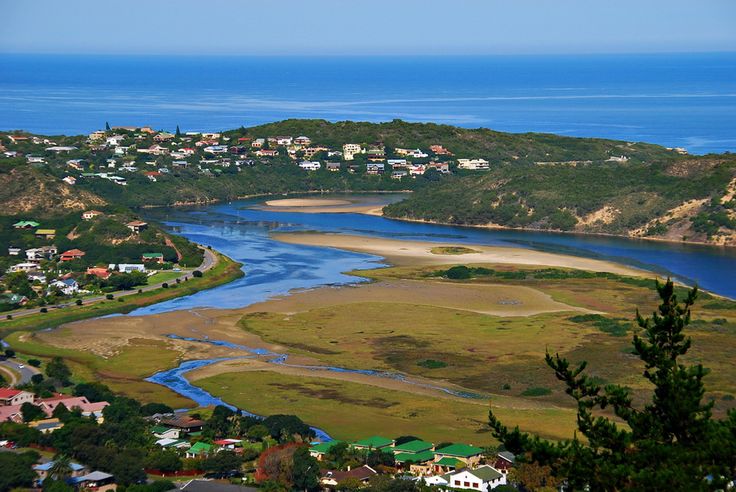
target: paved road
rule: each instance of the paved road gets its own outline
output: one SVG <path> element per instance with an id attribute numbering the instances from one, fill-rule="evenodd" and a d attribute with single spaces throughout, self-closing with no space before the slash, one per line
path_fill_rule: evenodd
<path id="1" fill-rule="evenodd" d="M 211 249 L 202 248 L 204 252 L 204 256 L 202 264 L 197 269 L 203 272 L 209 270 L 217 264 L 217 257 Z M 36 308 L 7 312 L 2 314 L 9 314 L 16 318 L 38 313 L 40 313 L 41 307 Z M 129 291 L 119 291 L 112 293 L 117 298 L 123 297 L 136 294 L 139 290 L 135 288 Z M 86 305 L 106 299 L 106 294 L 88 298 L 83 301 Z M 139 287 L 144 292 L 160 288 L 164 282 Z M 74 306 L 73 302 L 52 306 L 47 306 L 47 309 L 63 308 L 67 307 Z M 186 277 L 191 277 L 193 272 L 189 271 L 181 274 L 178 279 L 182 280 Z M 175 283 L 177 278 L 167 281 L 170 284 Z"/>
<path id="2" fill-rule="evenodd" d="M 40 373 L 38 369 L 13 359 L 8 359 L 0 361 L 0 365 L 7 367 L 13 370 L 14 372 L 2 371 L 2 374 L 7 376 L 8 378 L 13 377 L 7 382 L 12 386 L 23 384 L 30 382 L 33 375 Z M 20 381 L 15 375 L 15 374 L 20 374 Z"/>

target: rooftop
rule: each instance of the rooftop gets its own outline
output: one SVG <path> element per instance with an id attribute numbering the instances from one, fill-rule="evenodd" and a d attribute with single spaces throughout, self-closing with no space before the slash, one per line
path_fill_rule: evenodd
<path id="1" fill-rule="evenodd" d="M 394 443 L 394 440 L 380 436 L 372 436 L 365 439 L 360 440 L 355 442 L 354 446 L 370 448 L 380 448 L 390 446 Z"/>
<path id="2" fill-rule="evenodd" d="M 414 440 L 403 443 L 395 445 L 394 448 L 395 451 L 411 453 L 416 453 L 432 449 L 434 445 L 432 443 L 420 440 Z"/>
<path id="3" fill-rule="evenodd" d="M 455 456 L 467 458 L 469 457 L 478 455 L 484 453 L 483 449 L 474 446 L 463 444 L 453 444 L 437 450 L 436 449 L 436 453 L 442 455 Z"/>
<path id="4" fill-rule="evenodd" d="M 395 455 L 395 461 L 398 463 L 412 462 L 419 463 L 430 461 L 434 459 L 434 453 L 428 450 L 416 453 L 399 453 Z"/>

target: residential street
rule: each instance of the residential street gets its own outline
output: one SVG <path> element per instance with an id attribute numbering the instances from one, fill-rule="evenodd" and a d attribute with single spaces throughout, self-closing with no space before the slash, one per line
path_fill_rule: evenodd
<path id="1" fill-rule="evenodd" d="M 204 259 L 198 270 L 204 272 L 209 270 L 216 265 L 217 261 L 216 256 L 211 249 L 203 248 L 204 254 Z M 11 315 L 16 318 L 39 313 L 42 307 L 35 308 L 5 313 Z M 120 291 L 113 293 L 117 298 L 133 295 L 138 293 L 138 287 L 127 291 Z M 85 305 L 105 300 L 105 294 L 97 296 L 91 297 L 84 300 Z M 143 292 L 154 290 L 160 288 L 163 282 L 153 284 L 140 287 Z M 168 281 L 168 284 L 175 283 L 177 279 L 183 280 L 186 277 L 192 277 L 192 271 L 183 272 L 179 277 Z M 73 306 L 73 301 L 68 303 L 45 307 L 49 310 L 63 308 Z"/>
<path id="2" fill-rule="evenodd" d="M 5 377 L 10 386 L 14 386 L 30 382 L 32 376 L 41 372 L 36 368 L 28 365 L 14 359 L 8 359 L 0 361 L 0 366 L 3 366 L 12 369 L 12 372 L 0 369 L 0 373 Z M 20 374 L 20 380 L 18 380 L 15 374 Z M 14 377 L 11 379 L 11 375 Z"/>

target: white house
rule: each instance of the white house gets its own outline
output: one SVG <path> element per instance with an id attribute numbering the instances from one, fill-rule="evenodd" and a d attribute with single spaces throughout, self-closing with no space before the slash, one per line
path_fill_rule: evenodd
<path id="1" fill-rule="evenodd" d="M 318 170 L 322 167 L 321 166 L 320 162 L 316 161 L 303 161 L 299 163 L 299 167 L 305 170 L 310 171 L 314 171 Z"/>
<path id="2" fill-rule="evenodd" d="M 489 162 L 484 159 L 478 158 L 476 159 L 458 159 L 458 168 L 462 169 L 471 170 L 485 170 L 489 169 Z"/>
<path id="3" fill-rule="evenodd" d="M 450 475 L 447 485 L 452 488 L 473 490 L 481 492 L 487 492 L 499 486 L 507 484 L 506 476 L 494 468 L 488 465 L 483 465 L 473 470 L 464 470 L 454 474 Z"/>
<path id="4" fill-rule="evenodd" d="M 70 279 L 59 280 L 52 282 L 49 286 L 49 288 L 57 288 L 65 295 L 72 295 L 79 291 L 79 286 L 77 282 L 73 279 L 69 278 Z"/>
<path id="5" fill-rule="evenodd" d="M 145 264 L 109 264 L 108 270 L 113 271 L 118 271 L 124 273 L 129 273 L 135 271 L 145 272 Z"/>
<path id="6" fill-rule="evenodd" d="M 67 176 L 62 179 L 62 181 L 63 181 L 69 185 L 75 185 L 76 183 L 76 178 L 72 176 Z"/>
<path id="7" fill-rule="evenodd" d="M 362 152 L 362 147 L 358 144 L 347 143 L 343 145 L 343 156 L 345 161 L 349 161 L 354 160 L 354 155 Z"/>
<path id="8" fill-rule="evenodd" d="M 25 263 L 20 263 L 10 266 L 9 271 L 12 272 L 16 272 L 21 271 L 26 272 L 32 270 L 38 269 L 38 265 L 36 263 L 24 262 Z"/>

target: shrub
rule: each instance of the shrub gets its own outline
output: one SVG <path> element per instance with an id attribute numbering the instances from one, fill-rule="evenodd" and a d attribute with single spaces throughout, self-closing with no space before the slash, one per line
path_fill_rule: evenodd
<path id="1" fill-rule="evenodd" d="M 551 394 L 552 390 L 548 388 L 544 387 L 531 387 L 524 390 L 521 394 L 521 396 L 531 397 L 544 396 Z"/>
<path id="2" fill-rule="evenodd" d="M 84 302 L 80 299 L 77 299 L 75 302 L 77 306 L 81 306 L 83 303 Z"/>
<path id="3" fill-rule="evenodd" d="M 164 282 L 163 284 L 162 282 L 162 288 L 167 288 L 169 287 L 168 283 Z"/>
<path id="4" fill-rule="evenodd" d="M 452 279 L 467 279 L 471 278 L 472 274 L 469 268 L 463 265 L 459 265 L 461 266 L 456 266 L 452 267 L 446 271 L 447 278 Z"/>
<path id="5" fill-rule="evenodd" d="M 41 361 L 37 359 L 29 359 L 28 362 L 28 364 L 34 367 L 40 367 L 41 363 Z"/>
<path id="6" fill-rule="evenodd" d="M 6 319 L 8 320 L 12 320 L 13 318 L 13 316 L 9 314 L 7 316 L 6 314 Z"/>
<path id="7" fill-rule="evenodd" d="M 434 369 L 447 367 L 447 363 L 441 361 L 430 359 L 426 359 L 417 362 L 417 365 L 423 367 L 430 369 Z"/>
<path id="8" fill-rule="evenodd" d="M 203 272 L 202 272 L 199 270 L 195 270 L 192 272 L 192 276 L 196 278 L 200 278 L 203 276 Z"/>
<path id="9" fill-rule="evenodd" d="M 106 294 L 105 298 L 108 300 L 110 300 L 114 299 L 114 295 L 110 293 Z"/>
<path id="10" fill-rule="evenodd" d="M 48 309 L 46 307 L 42 307 L 40 310 L 41 313 L 47 313 L 48 311 Z"/>

